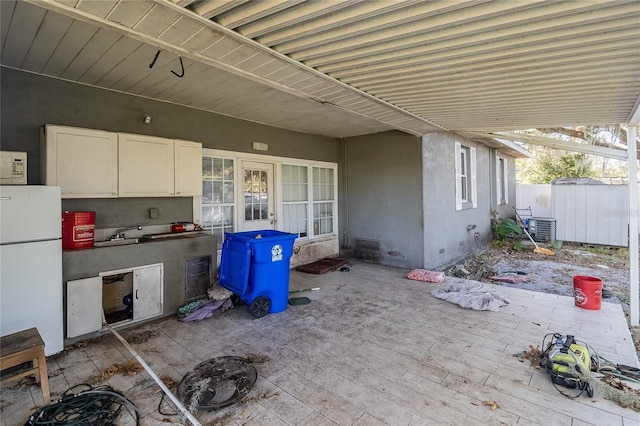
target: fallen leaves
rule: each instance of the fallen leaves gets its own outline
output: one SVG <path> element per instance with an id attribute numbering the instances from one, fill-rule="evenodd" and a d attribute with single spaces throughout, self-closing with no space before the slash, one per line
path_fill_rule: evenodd
<path id="1" fill-rule="evenodd" d="M 495 410 L 499 408 L 501 408 L 500 407 L 496 401 L 491 401 L 485 400 L 487 401 L 482 401 L 482 404 L 485 405 L 490 406 L 491 410 Z"/>
<path id="2" fill-rule="evenodd" d="M 121 364 L 115 363 L 110 366 L 104 371 L 100 375 L 100 381 L 105 381 L 117 374 L 129 376 L 134 376 L 138 374 L 138 372 L 143 370 L 142 365 L 138 362 L 132 359 L 126 364 Z"/>
<path id="3" fill-rule="evenodd" d="M 542 355 L 542 352 L 539 346 L 534 347 L 531 345 L 529 345 L 529 350 L 527 351 L 525 350 L 512 356 L 517 357 L 520 362 L 525 362 L 527 359 L 531 364 L 533 366 L 538 368 L 540 364 L 540 359 Z"/>

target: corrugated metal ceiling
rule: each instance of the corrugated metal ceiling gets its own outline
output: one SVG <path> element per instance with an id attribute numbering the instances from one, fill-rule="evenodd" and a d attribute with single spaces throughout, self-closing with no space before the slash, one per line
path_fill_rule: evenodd
<path id="1" fill-rule="evenodd" d="M 43 12 L 40 20 L 33 21 L 31 34 L 15 26 L 13 19 L 5 22 L 5 14 L 16 17 L 15 9 L 2 4 L 3 34 L 2 62 L 6 65 L 193 106 L 289 128 L 334 136 L 347 136 L 396 128 L 416 135 L 444 128 L 454 131 L 501 131 L 526 128 L 626 122 L 637 108 L 640 95 L 640 3 L 636 0 L 594 1 L 483 1 L 404 1 L 320 0 L 316 1 L 174 0 L 100 0 L 27 0 L 34 4 L 57 12 L 54 17 Z M 183 56 L 189 81 L 170 83 L 150 72 L 122 85 L 124 69 L 136 73 L 154 55 L 156 47 Z M 73 58 L 60 73 L 50 72 L 52 55 L 43 64 L 29 54 L 41 36 L 48 25 L 60 37 L 53 51 Z M 78 46 L 64 37 L 75 28 L 80 33 L 84 24 L 97 27 L 94 33 Z M 16 58 L 8 39 L 19 35 L 24 39 L 18 44 L 25 53 Z M 265 110 L 267 98 L 278 101 L 279 112 Z M 179 66 L 160 55 L 165 73 Z M 308 114 L 317 114 L 325 119 L 321 124 L 309 119 Z M 202 90 L 212 84 L 225 86 L 219 90 Z M 90 44 L 95 57 L 87 54 Z M 103 60 L 110 53 L 113 61 Z"/>

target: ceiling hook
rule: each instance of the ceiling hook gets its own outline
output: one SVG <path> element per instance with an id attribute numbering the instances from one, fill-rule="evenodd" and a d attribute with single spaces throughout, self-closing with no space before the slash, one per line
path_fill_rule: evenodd
<path id="1" fill-rule="evenodd" d="M 181 67 L 181 74 L 176 73 L 175 71 L 171 70 L 171 74 L 172 73 L 178 77 L 181 78 L 184 76 L 185 72 L 184 66 L 183 63 L 181 56 L 179 56 L 179 59 Z"/>
<path id="2" fill-rule="evenodd" d="M 158 49 L 158 50 L 154 58 L 149 66 L 149 68 L 153 68 L 159 56 L 161 49 Z"/>

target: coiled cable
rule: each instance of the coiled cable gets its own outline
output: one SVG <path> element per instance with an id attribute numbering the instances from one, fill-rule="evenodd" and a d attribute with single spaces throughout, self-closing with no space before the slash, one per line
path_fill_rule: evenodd
<path id="1" fill-rule="evenodd" d="M 139 413 L 137 407 L 126 397 L 109 386 L 93 387 L 87 384 L 81 384 L 68 389 L 58 401 L 51 403 L 40 408 L 31 415 L 25 425 L 50 426 L 103 425 L 114 425 L 124 406 L 136 421 L 136 425 L 139 425 Z M 88 388 L 75 394 L 74 389 L 84 387 Z"/>

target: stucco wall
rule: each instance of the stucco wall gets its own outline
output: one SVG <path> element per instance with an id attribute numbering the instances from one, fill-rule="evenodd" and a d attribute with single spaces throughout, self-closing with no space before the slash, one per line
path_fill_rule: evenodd
<path id="1" fill-rule="evenodd" d="M 269 151 L 259 154 L 334 162 L 339 162 L 339 143 L 337 139 L 295 132 L 250 122 L 186 107 L 106 90 L 0 67 L 1 113 L 0 150 L 25 151 L 28 155 L 28 184 L 43 184 L 40 172 L 40 132 L 43 125 L 54 124 L 183 139 L 201 142 L 203 147 L 240 152 L 253 152 L 252 142 L 257 141 L 269 144 Z M 97 228 L 126 226 L 131 224 L 156 225 L 193 220 L 192 198 L 90 199 L 63 200 L 63 209 L 97 211 Z M 151 206 L 160 210 L 159 219 L 149 219 L 148 210 Z M 143 124 L 144 113 L 152 114 L 152 125 Z"/>
<path id="2" fill-rule="evenodd" d="M 421 142 L 420 138 L 398 132 L 387 132 L 378 134 L 349 138 L 344 141 L 344 148 L 341 180 L 346 198 L 340 219 L 341 229 L 340 242 L 349 249 L 343 249 L 343 253 L 357 255 L 357 240 L 367 240 L 379 244 L 379 263 L 386 265 L 413 268 L 421 266 L 423 257 L 422 230 L 422 209 Z"/>
<path id="3" fill-rule="evenodd" d="M 40 129 L 45 123 L 190 140 L 203 143 L 203 147 L 240 152 L 254 152 L 251 145 L 255 141 L 269 144 L 269 151 L 260 154 L 334 162 L 338 162 L 339 144 L 337 139 L 290 131 L 182 106 L 50 78 L 11 69 L 0 67 L 1 111 L 0 150 L 26 151 L 28 155 L 28 184 L 40 184 Z M 143 125 L 143 116 L 146 112 L 152 116 L 152 125 Z"/>
<path id="4" fill-rule="evenodd" d="M 507 156 L 502 152 L 498 152 L 499 155 L 507 161 L 507 204 L 496 205 L 496 199 L 495 190 L 492 200 L 493 209 L 497 212 L 497 218 L 511 218 L 515 219 L 515 213 L 514 206 L 516 206 L 516 198 L 518 194 L 516 178 L 516 167 L 515 158 Z M 493 166 L 491 178 L 494 186 L 496 181 L 495 166 Z M 495 150 L 491 150 L 489 155 L 494 156 L 495 154 Z M 495 164 L 493 160 L 491 164 Z"/>
<path id="5" fill-rule="evenodd" d="M 423 135 L 422 152 L 422 162 L 424 194 L 424 267 L 431 269 L 440 269 L 452 264 L 459 260 L 472 254 L 491 238 L 491 202 L 492 186 L 495 181 L 491 178 L 490 151 L 486 146 L 467 141 L 452 134 L 439 132 Z M 476 171 L 478 202 L 476 207 L 456 211 L 456 183 L 454 167 L 454 141 L 459 141 L 465 145 L 476 148 Z M 483 238 L 477 238 L 474 233 L 480 233 Z"/>

